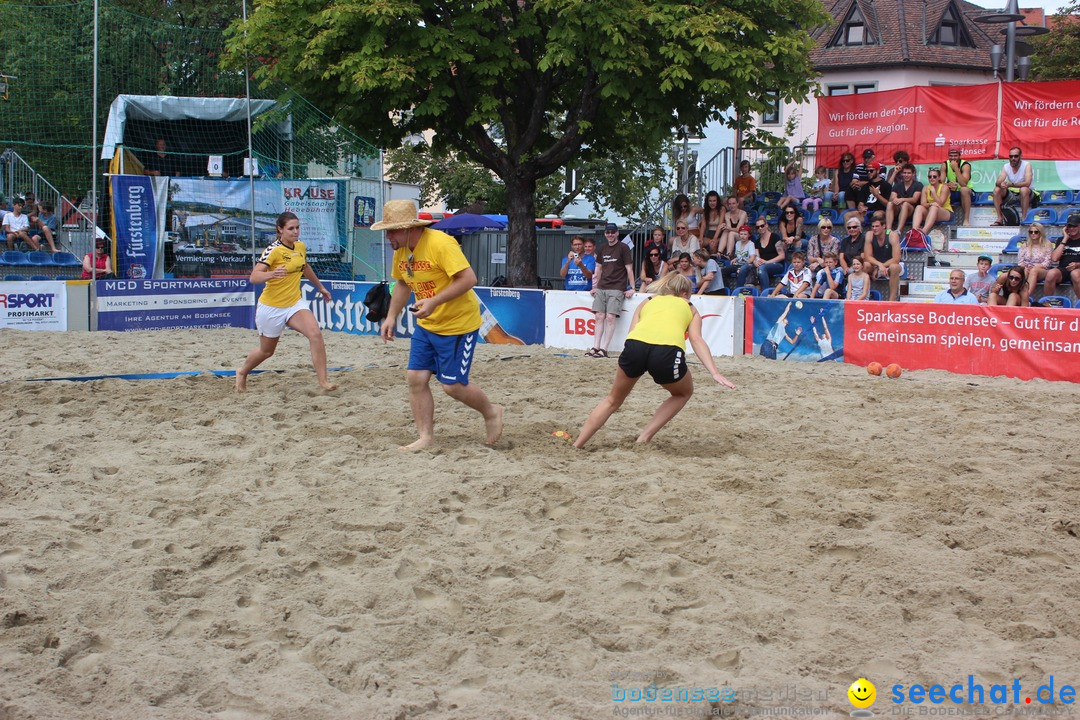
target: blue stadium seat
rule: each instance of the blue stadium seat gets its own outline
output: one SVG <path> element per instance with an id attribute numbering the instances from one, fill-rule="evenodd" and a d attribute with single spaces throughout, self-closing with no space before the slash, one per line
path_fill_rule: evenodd
<path id="1" fill-rule="evenodd" d="M 31 264 L 25 253 L 15 250 L 9 250 L 0 255 L 0 265 L 9 266 L 28 266 Z"/>
<path id="2" fill-rule="evenodd" d="M 53 264 L 52 259 L 52 254 L 40 250 L 27 253 L 27 258 L 30 264 L 40 266 L 49 266 Z"/>
<path id="3" fill-rule="evenodd" d="M 1002 250 L 1002 254 L 1009 255 L 1013 255 L 1018 254 L 1018 248 L 1020 244 L 1026 241 L 1026 236 L 1018 234 L 1013 236 L 1009 241 L 1006 247 Z"/>
<path id="4" fill-rule="evenodd" d="M 1035 209 L 1029 210 L 1023 221 L 1024 224 L 1030 224 L 1034 222 L 1039 222 L 1045 225 L 1054 225 L 1058 223 L 1058 213 L 1052 208 L 1041 207 Z"/>
<path id="5" fill-rule="evenodd" d="M 868 291 L 867 300 L 872 301 L 882 301 L 882 296 L 880 292 L 872 289 Z"/>
<path id="6" fill-rule="evenodd" d="M 53 265 L 65 267 L 81 267 L 82 263 L 73 255 L 68 252 L 60 251 L 55 253 L 50 257 Z"/>
<path id="7" fill-rule="evenodd" d="M 804 221 L 804 227 L 809 229 L 812 226 L 816 226 L 820 219 L 820 210 L 811 211 Z"/>
<path id="8" fill-rule="evenodd" d="M 752 286 L 741 286 L 734 288 L 731 292 L 731 296 L 747 296 L 754 297 L 758 295 L 758 290 Z"/>
<path id="9" fill-rule="evenodd" d="M 973 199 L 973 206 L 993 206 L 993 196 L 992 192 L 976 192 Z"/>
<path id="10" fill-rule="evenodd" d="M 1056 245 L 1064 240 L 1064 235 L 1054 235 L 1047 238 L 1051 245 L 1057 246 Z"/>
<path id="11" fill-rule="evenodd" d="M 1015 263 L 998 263 L 991 265 L 989 272 L 991 276 L 996 277 L 998 274 L 1006 272 L 1010 269 L 1015 266 Z"/>
<path id="12" fill-rule="evenodd" d="M 1074 303 L 1073 307 L 1079 309 L 1080 309 L 1080 297 L 1078 297 L 1074 302 Z"/>
<path id="13" fill-rule="evenodd" d="M 44 281 L 49 281 L 54 279 L 50 277 L 45 275 L 33 275 L 28 279 L 33 282 Z"/>
<path id="14" fill-rule="evenodd" d="M 748 217 L 747 223 L 752 226 L 753 226 L 755 222 L 758 217 L 758 213 L 756 210 L 748 209 L 747 212 L 747 219 Z"/>
<path id="15" fill-rule="evenodd" d="M 759 216 L 759 220 L 763 214 L 768 224 L 775 226 L 778 222 L 780 215 L 780 209 L 775 205 L 768 205 Z"/>
<path id="16" fill-rule="evenodd" d="M 775 191 L 768 191 L 760 194 L 761 196 L 767 200 L 770 204 L 774 204 L 782 197 L 782 193 Z"/>
<path id="17" fill-rule="evenodd" d="M 1070 206 L 1071 207 L 1061 208 L 1058 211 L 1058 222 L 1063 225 L 1066 223 L 1068 216 L 1075 213 L 1080 213 L 1080 207 Z"/>
<path id="18" fill-rule="evenodd" d="M 1046 191 L 1042 193 L 1041 202 L 1042 205 L 1067 205 L 1073 202 L 1074 196 L 1073 190 L 1056 190 Z"/>
<path id="19" fill-rule="evenodd" d="M 25 276 L 14 274 L 9 274 L 4 276 L 4 281 L 10 281 L 23 282 L 27 280 Z"/>
<path id="20" fill-rule="evenodd" d="M 1039 299 L 1040 306 L 1045 307 L 1068 308 L 1072 308 L 1072 301 L 1067 297 L 1059 295 L 1048 295 Z"/>

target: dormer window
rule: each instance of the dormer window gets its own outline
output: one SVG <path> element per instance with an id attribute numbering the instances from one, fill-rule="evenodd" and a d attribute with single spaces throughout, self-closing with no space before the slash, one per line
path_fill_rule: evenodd
<path id="1" fill-rule="evenodd" d="M 931 45 L 975 47 L 961 20 L 955 5 L 950 4 L 946 9 L 938 27 L 933 34 L 926 42 Z"/>
<path id="2" fill-rule="evenodd" d="M 844 46 L 856 46 L 871 45 L 875 43 L 864 17 L 857 4 L 853 4 L 851 9 L 827 46 L 831 47 Z"/>

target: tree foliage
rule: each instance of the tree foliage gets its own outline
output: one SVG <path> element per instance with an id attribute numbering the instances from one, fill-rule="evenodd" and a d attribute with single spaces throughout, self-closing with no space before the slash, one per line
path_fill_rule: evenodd
<path id="1" fill-rule="evenodd" d="M 449 148 L 495 173 L 505 186 L 510 224 L 508 275 L 513 285 L 535 285 L 535 193 L 538 182 L 574 160 L 631 158 L 655 148 L 679 126 L 695 133 L 729 106 L 743 112 L 764 110 L 766 91 L 776 91 L 784 100 L 804 100 L 809 90 L 811 38 L 806 30 L 827 20 L 819 0 L 479 0 L 468 3 L 433 0 L 261 0 L 242 30 L 235 26 L 230 45 L 237 59 L 246 53 L 266 59 L 262 77 L 282 79 L 349 126 L 386 147 L 397 147 L 404 136 L 434 129 L 436 148 Z"/>
<path id="2" fill-rule="evenodd" d="M 1034 49 L 1032 56 L 1032 78 L 1039 80 L 1063 80 L 1080 78 L 1080 0 L 1075 0 L 1069 5 L 1062 8 L 1059 14 L 1051 17 L 1048 24 L 1051 30 L 1049 34 L 1033 37 L 1030 41 Z"/>

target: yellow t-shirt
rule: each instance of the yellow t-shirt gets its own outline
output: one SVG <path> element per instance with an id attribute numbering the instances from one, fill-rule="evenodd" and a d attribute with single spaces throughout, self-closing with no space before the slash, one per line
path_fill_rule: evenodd
<path id="1" fill-rule="evenodd" d="M 418 300 L 433 297 L 451 283 L 453 275 L 470 267 L 457 241 L 442 231 L 425 228 L 414 250 L 410 251 L 406 244 L 399 248 L 393 256 L 392 278 L 407 283 Z M 440 305 L 428 317 L 417 321 L 420 326 L 430 332 L 441 335 L 460 335 L 479 329 L 481 322 L 478 296 L 470 290 L 464 294 Z M 410 254 L 414 259 L 409 262 Z"/>
<path id="2" fill-rule="evenodd" d="M 259 299 L 260 303 L 273 307 L 290 307 L 298 302 L 301 296 L 300 286 L 303 270 L 306 264 L 306 246 L 301 241 L 296 241 L 292 250 L 277 240 L 267 247 L 257 262 L 268 266 L 271 271 L 283 264 L 288 272 L 285 278 L 268 280 Z"/>
<path id="3" fill-rule="evenodd" d="M 670 295 L 659 295 L 647 300 L 641 309 L 637 325 L 630 331 L 627 338 L 655 345 L 672 346 L 685 350 L 685 335 L 693 316 L 693 311 L 688 301 L 681 297 Z"/>

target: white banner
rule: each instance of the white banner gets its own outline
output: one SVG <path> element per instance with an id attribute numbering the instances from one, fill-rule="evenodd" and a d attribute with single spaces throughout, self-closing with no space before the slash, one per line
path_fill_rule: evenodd
<path id="1" fill-rule="evenodd" d="M 591 309 L 593 297 L 588 291 L 547 291 L 545 310 L 545 345 L 551 347 L 586 350 L 594 346 L 594 335 L 595 315 Z M 702 316 L 702 334 L 714 356 L 733 356 L 735 352 L 735 332 L 736 298 L 717 296 L 695 296 L 691 301 Z M 624 310 L 617 322 L 614 337 L 608 349 L 619 352 L 624 343 L 634 311 L 647 295 L 638 293 L 624 303 Z M 692 349 L 687 342 L 687 351 L 692 354 Z"/>
<path id="2" fill-rule="evenodd" d="M 25 330 L 67 330 L 67 292 L 66 283 L 61 281 L 36 281 L 34 282 L 0 282 L 0 328 L 9 328 Z"/>

